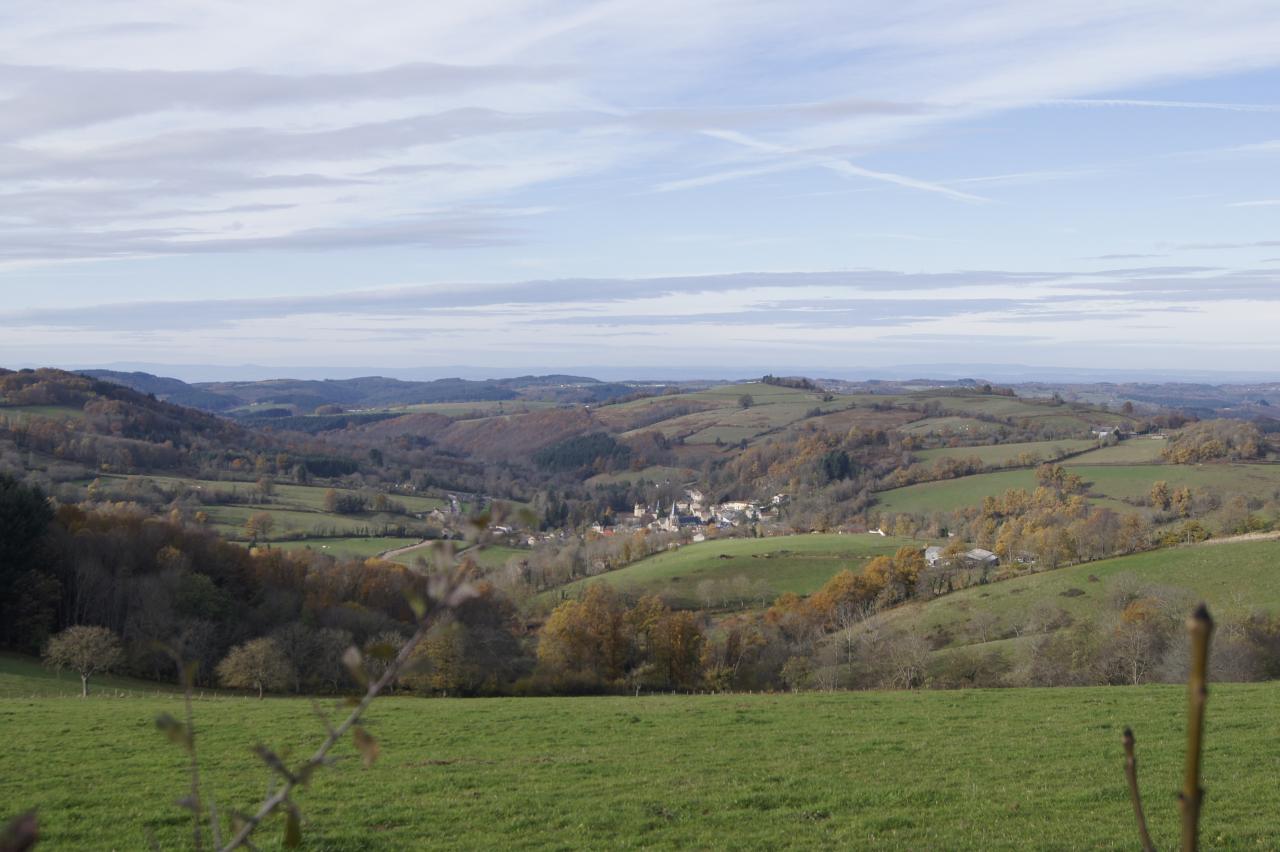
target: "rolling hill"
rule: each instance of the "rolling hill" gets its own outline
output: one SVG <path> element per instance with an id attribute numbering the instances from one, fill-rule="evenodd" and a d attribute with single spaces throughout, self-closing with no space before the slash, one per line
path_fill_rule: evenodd
<path id="1" fill-rule="evenodd" d="M 765 606 L 783 592 L 809 595 L 835 574 L 847 568 L 857 571 L 872 556 L 894 553 L 903 544 L 920 544 L 909 540 L 871 535 L 842 535 L 828 534 L 709 540 L 651 556 L 626 567 L 572 583 L 543 598 L 571 596 L 589 584 L 601 581 L 630 596 L 661 595 L 670 605 L 687 608 L 735 609 Z"/>

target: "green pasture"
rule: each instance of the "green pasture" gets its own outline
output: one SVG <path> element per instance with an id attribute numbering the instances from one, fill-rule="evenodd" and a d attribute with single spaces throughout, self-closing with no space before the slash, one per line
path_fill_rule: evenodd
<path id="1" fill-rule="evenodd" d="M 923 463 L 931 464 L 942 458 L 968 459 L 976 456 L 984 465 L 1000 466 L 1018 462 L 1024 455 L 1037 458 L 1042 461 L 1049 461 L 1096 446 L 1097 441 L 1082 439 L 1065 439 L 1063 440 L 1015 443 L 921 450 L 912 453 Z"/>
<path id="2" fill-rule="evenodd" d="M 243 494 L 257 494 L 256 479 L 251 481 L 229 480 L 206 480 L 154 475 L 129 476 L 115 475 L 102 475 L 101 479 L 105 482 L 111 481 L 122 482 L 132 479 L 149 480 L 166 489 L 184 487 L 197 492 L 237 492 Z M 308 510 L 322 511 L 329 485 L 304 485 L 276 482 L 273 487 L 272 504 L 283 509 Z M 426 512 L 446 506 L 445 501 L 439 498 L 389 493 L 387 498 L 413 512 Z M 367 494 L 372 499 L 372 493 L 354 489 L 334 488 L 339 495 Z"/>
<path id="3" fill-rule="evenodd" d="M 969 417 L 953 416 L 940 416 L 920 419 L 900 427 L 900 431 L 909 434 L 991 435 L 1007 428 L 1003 424 L 993 423 Z"/>
<path id="4" fill-rule="evenodd" d="M 700 444 L 713 444 L 719 441 L 724 443 L 735 444 L 743 440 L 749 440 L 757 436 L 761 430 L 750 427 L 715 425 L 699 431 L 686 439 L 689 443 Z"/>
<path id="5" fill-rule="evenodd" d="M 1161 461 L 1161 452 L 1167 445 L 1166 440 L 1140 436 L 1128 439 L 1117 444 L 1096 449 L 1072 458 L 1072 464 L 1131 464 L 1154 463 Z"/>
<path id="6" fill-rule="evenodd" d="M 469 559 L 485 570 L 495 570 L 505 567 L 512 558 L 525 558 L 530 553 L 529 549 L 492 545 L 483 547 L 474 547 L 458 552 L 457 557 Z M 417 564 L 420 559 L 430 563 L 440 544 L 431 540 L 388 557 L 390 561 L 411 567 Z"/>
<path id="7" fill-rule="evenodd" d="M 260 505 L 234 505 L 212 506 L 203 508 L 213 526 L 229 538 L 246 539 L 245 526 L 250 516 L 261 513 L 270 514 L 275 526 L 263 540 L 275 542 L 295 539 L 299 536 L 317 536 L 322 544 L 329 536 L 358 537 L 367 529 L 381 530 L 384 526 L 412 525 L 419 522 L 412 518 L 388 514 L 340 515 L 316 511 L 283 509 L 274 504 Z"/>
<path id="8" fill-rule="evenodd" d="M 1091 502 L 1117 509 L 1132 508 L 1119 501 L 1148 495 L 1155 481 L 1164 480 L 1173 488 L 1201 488 L 1223 494 L 1248 494 L 1270 499 L 1280 490 L 1280 465 L 1244 464 L 1168 465 L 1083 465 L 1072 460 L 1063 466 L 1069 471 L 1081 475 L 1088 485 L 1088 491 L 1101 497 Z M 958 508 L 980 504 L 984 497 L 997 495 L 1014 488 L 1032 490 L 1036 487 L 1035 472 L 1029 468 L 980 474 L 954 479 L 922 483 L 881 492 L 876 495 L 877 507 L 884 512 L 922 514 L 953 511 Z"/>
<path id="9" fill-rule="evenodd" d="M 1122 769 L 1121 730 L 1131 724 L 1137 732 L 1142 782 L 1156 845 L 1176 848 L 1178 787 L 1184 746 L 1185 688 L 1176 686 L 1094 688 L 525 699 L 379 699 L 370 711 L 367 729 L 380 740 L 381 757 L 364 769 L 347 740 L 338 747 L 339 763 L 320 772 L 299 796 L 304 848 L 344 852 L 417 849 L 672 849 L 1129 850 L 1138 845 Z M 38 807 L 45 847 L 75 850 L 190 848 L 190 817 L 174 803 L 189 787 L 185 754 L 154 728 L 158 713 L 183 714 L 178 696 L 142 698 L 0 698 L 0 800 L 9 814 Z M 1280 684 L 1216 684 L 1210 693 L 1204 761 L 1203 849 L 1279 849 L 1280 777 Z M 250 748 L 260 742 L 296 760 L 324 736 L 309 699 L 222 697 L 194 701 L 202 790 L 214 797 L 221 812 L 252 811 L 263 795 L 268 773 Z M 254 838 L 259 849 L 281 849 L 283 819 L 274 817 Z"/>
<path id="10" fill-rule="evenodd" d="M 25 419 L 31 417 L 48 419 L 69 420 L 83 420 L 85 416 L 81 408 L 71 406 L 49 405 L 24 405 L 20 406 L 0 405 L 0 416 Z"/>
<path id="11" fill-rule="evenodd" d="M 884 617 L 888 623 L 926 633 L 947 630 L 962 643 L 965 629 L 980 613 L 994 615 L 990 632 L 996 636 L 1026 625 L 1036 607 L 1048 602 L 1078 618 L 1101 614 L 1118 576 L 1128 575 L 1142 584 L 1184 590 L 1193 601 L 1204 601 L 1219 615 L 1244 616 L 1256 608 L 1280 612 L 1280 540 L 1212 543 L 1158 550 L 1022 576 L 961 590 L 924 603 L 912 604 L 889 611 Z"/>
<path id="12" fill-rule="evenodd" d="M 660 594 L 674 605 L 689 608 L 703 607 L 698 586 L 706 581 L 733 584 L 740 576 L 746 583 L 739 582 L 741 597 L 758 601 L 762 596 L 769 601 L 786 591 L 807 595 L 818 589 L 831 577 L 845 568 L 859 570 L 866 560 L 876 555 L 891 554 L 904 544 L 923 546 L 922 542 L 865 534 L 820 534 L 714 540 L 692 544 L 654 555 L 623 568 L 570 584 L 549 595 L 555 598 L 574 594 L 592 582 L 604 582 L 629 595 Z"/>
<path id="13" fill-rule="evenodd" d="M 415 538 L 385 537 L 352 537 L 348 538 L 319 539 L 273 542 L 270 547 L 285 550 L 309 550 L 342 560 L 371 558 L 389 550 L 405 547 L 418 543 L 421 539 Z"/>

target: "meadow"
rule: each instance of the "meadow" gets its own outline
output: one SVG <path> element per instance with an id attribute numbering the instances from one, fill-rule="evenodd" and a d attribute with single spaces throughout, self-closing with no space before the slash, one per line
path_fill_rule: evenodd
<path id="1" fill-rule="evenodd" d="M 1135 437 L 1113 445 L 1099 448 L 1082 454 L 1071 459 L 1073 464 L 1132 464 L 1157 463 L 1161 461 L 1161 453 L 1167 445 L 1167 440 L 1161 437 L 1147 437 Z"/>
<path id="2" fill-rule="evenodd" d="M 271 543 L 271 547 L 283 550 L 310 550 L 330 556 L 340 560 L 355 559 L 365 559 L 378 556 L 387 551 L 416 545 L 420 540 L 416 538 L 382 537 L 351 537 L 319 540 L 306 540 Z"/>
<path id="3" fill-rule="evenodd" d="M 1182 760 L 1185 690 L 1177 686 L 1054 689 L 503 699 L 381 699 L 372 706 L 368 728 L 382 742 L 379 762 L 365 770 L 344 742 L 338 765 L 320 772 L 300 795 L 304 848 L 328 850 L 690 848 L 783 849 L 848 848 L 980 850 L 1021 849 L 1133 849 L 1137 842 L 1122 770 L 1121 730 L 1131 724 L 1137 732 L 1142 777 L 1155 843 L 1173 847 L 1177 821 L 1174 797 Z M 182 710 L 177 694 L 131 698 L 0 698 L 0 799 L 9 813 L 38 806 L 47 848 L 92 850 L 158 848 L 190 849 L 190 821 L 174 802 L 188 784 L 183 753 L 153 727 L 156 714 Z M 1204 767 L 1204 849 L 1280 849 L 1274 814 L 1280 811 L 1279 684 L 1223 684 L 1211 688 Z M 203 787 L 224 811 L 249 808 L 261 798 L 267 773 L 249 749 L 258 742 L 298 755 L 313 749 L 321 734 L 309 699 L 207 696 L 194 702 Z M 280 849 L 283 825 L 278 818 L 254 838 L 261 849 Z"/>
<path id="4" fill-rule="evenodd" d="M 1050 461 L 1097 446 L 1096 441 L 1085 439 L 1064 439 L 1055 441 L 1044 441 L 933 449 L 912 452 L 922 463 L 930 464 L 942 458 L 968 459 L 975 457 L 987 465 L 1000 466 L 1018 462 L 1023 455 L 1036 458 L 1042 461 Z"/>
<path id="5" fill-rule="evenodd" d="M 1184 465 L 1139 464 L 1135 465 L 1083 464 L 1073 460 L 1063 465 L 1065 469 L 1084 478 L 1093 503 L 1114 508 L 1124 508 L 1123 500 L 1143 497 L 1148 494 L 1154 482 L 1164 480 L 1174 489 L 1184 487 L 1209 489 L 1224 494 L 1240 493 L 1270 499 L 1280 487 L 1280 465 L 1258 464 L 1218 464 Z M 913 513 L 949 512 L 962 507 L 979 505 L 986 496 L 1000 494 L 1009 489 L 1035 490 L 1036 483 L 1034 470 L 1017 469 L 916 484 L 877 493 L 876 504 L 881 511 Z"/>
<path id="6" fill-rule="evenodd" d="M 513 558 L 527 557 L 530 551 L 526 549 L 496 545 L 482 547 L 474 547 L 461 551 L 457 555 L 458 559 L 466 558 L 476 563 L 479 567 L 488 571 L 503 568 Z M 388 554 L 386 558 L 390 561 L 411 567 L 417 564 L 419 560 L 424 560 L 430 564 L 438 546 L 438 542 L 424 542 L 415 546 L 408 547 L 398 552 Z"/>
<path id="7" fill-rule="evenodd" d="M 784 591 L 805 595 L 818 589 L 831 577 L 846 567 L 857 571 L 872 556 L 893 553 L 904 544 L 921 544 L 904 539 L 863 534 L 809 534 L 771 537 L 714 540 L 693 544 L 654 555 L 623 568 L 570 584 L 555 592 L 555 596 L 572 595 L 592 582 L 603 582 L 630 595 L 661 594 L 673 606 L 696 608 L 704 606 L 698 591 L 699 585 L 707 581 L 732 583 L 737 577 L 745 577 L 751 588 L 746 597 L 773 599 Z"/>
<path id="8" fill-rule="evenodd" d="M 1243 618 L 1256 609 L 1280 611 L 1280 540 L 1210 543 L 1162 549 L 1016 577 L 954 592 L 927 602 L 910 604 L 885 612 L 883 619 L 896 627 L 928 634 L 944 630 L 959 636 L 973 619 L 983 613 L 992 616 L 990 631 L 996 636 L 1027 624 L 1035 608 L 1047 602 L 1081 619 L 1105 612 L 1108 598 L 1118 581 L 1185 591 L 1193 601 L 1205 601 L 1219 617 Z"/>

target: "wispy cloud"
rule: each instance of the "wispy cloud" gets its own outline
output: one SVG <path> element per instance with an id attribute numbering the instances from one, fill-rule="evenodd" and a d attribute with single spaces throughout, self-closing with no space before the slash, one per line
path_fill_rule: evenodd
<path id="1" fill-rule="evenodd" d="M 1133 107 L 1140 108 L 1202 110 L 1253 113 L 1280 113 L 1280 104 L 1250 103 L 1230 103 L 1195 101 L 1154 100 L 1111 98 L 1090 99 L 1086 98 L 1065 98 L 1042 101 L 1042 104 L 1050 106 L 1111 107 Z"/>
<path id="2" fill-rule="evenodd" d="M 764 154 L 787 158 L 797 163 L 806 163 L 811 166 L 827 169 L 848 177 L 864 178 L 922 191 L 940 194 L 959 200 L 982 203 L 990 200 L 957 190 L 943 184 L 918 179 L 890 172 L 874 170 L 857 165 L 847 160 L 808 151 L 789 148 L 753 138 L 738 131 L 719 129 L 703 130 L 705 135 L 742 146 Z"/>
<path id="3" fill-rule="evenodd" d="M 10 4 L 0 18 L 0 273 L 8 298 L 0 349 L 46 342 L 94 346 L 200 346 L 227 353 L 237 338 L 253 351 L 350 352 L 423 338 L 387 357 L 427 359 L 466 339 L 477 359 L 488 348 L 582 347 L 628 336 L 628 345 L 738 359 L 752 335 L 779 348 L 839 346 L 896 333 L 1010 341 L 1019 323 L 1092 358 L 1083 316 L 1150 314 L 1185 340 L 1254 338 L 1277 285 L 1266 274 L 1155 264 L 1151 252 L 1256 250 L 1280 244 L 1212 210 L 1273 207 L 1259 164 L 1274 153 L 1280 10 L 1268 0 L 1170 4 L 1161 0 L 1061 4 L 1000 0 L 966 4 L 743 0 L 611 0 L 586 6 L 566 0 L 484 0 L 466 5 L 384 0 L 375 16 L 354 0 L 314 0 L 305 5 L 207 3 L 181 9 L 160 0 Z M 547 279 L 502 285 L 393 287 L 406 281 L 507 281 L 534 258 Z M 845 272 L 678 275 L 660 273 L 844 268 Z M 1216 151 L 1194 164 L 1170 155 L 1196 146 Z M 270 344 L 271 326 L 288 326 L 288 343 Z"/>

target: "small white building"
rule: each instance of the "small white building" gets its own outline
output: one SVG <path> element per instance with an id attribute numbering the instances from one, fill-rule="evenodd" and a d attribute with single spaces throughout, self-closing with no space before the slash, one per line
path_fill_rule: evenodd
<path id="1" fill-rule="evenodd" d="M 995 565 L 999 560 L 998 556 L 994 553 L 988 550 L 981 548 L 974 548 L 965 553 L 965 558 L 973 564 L 981 566 L 988 566 Z"/>

